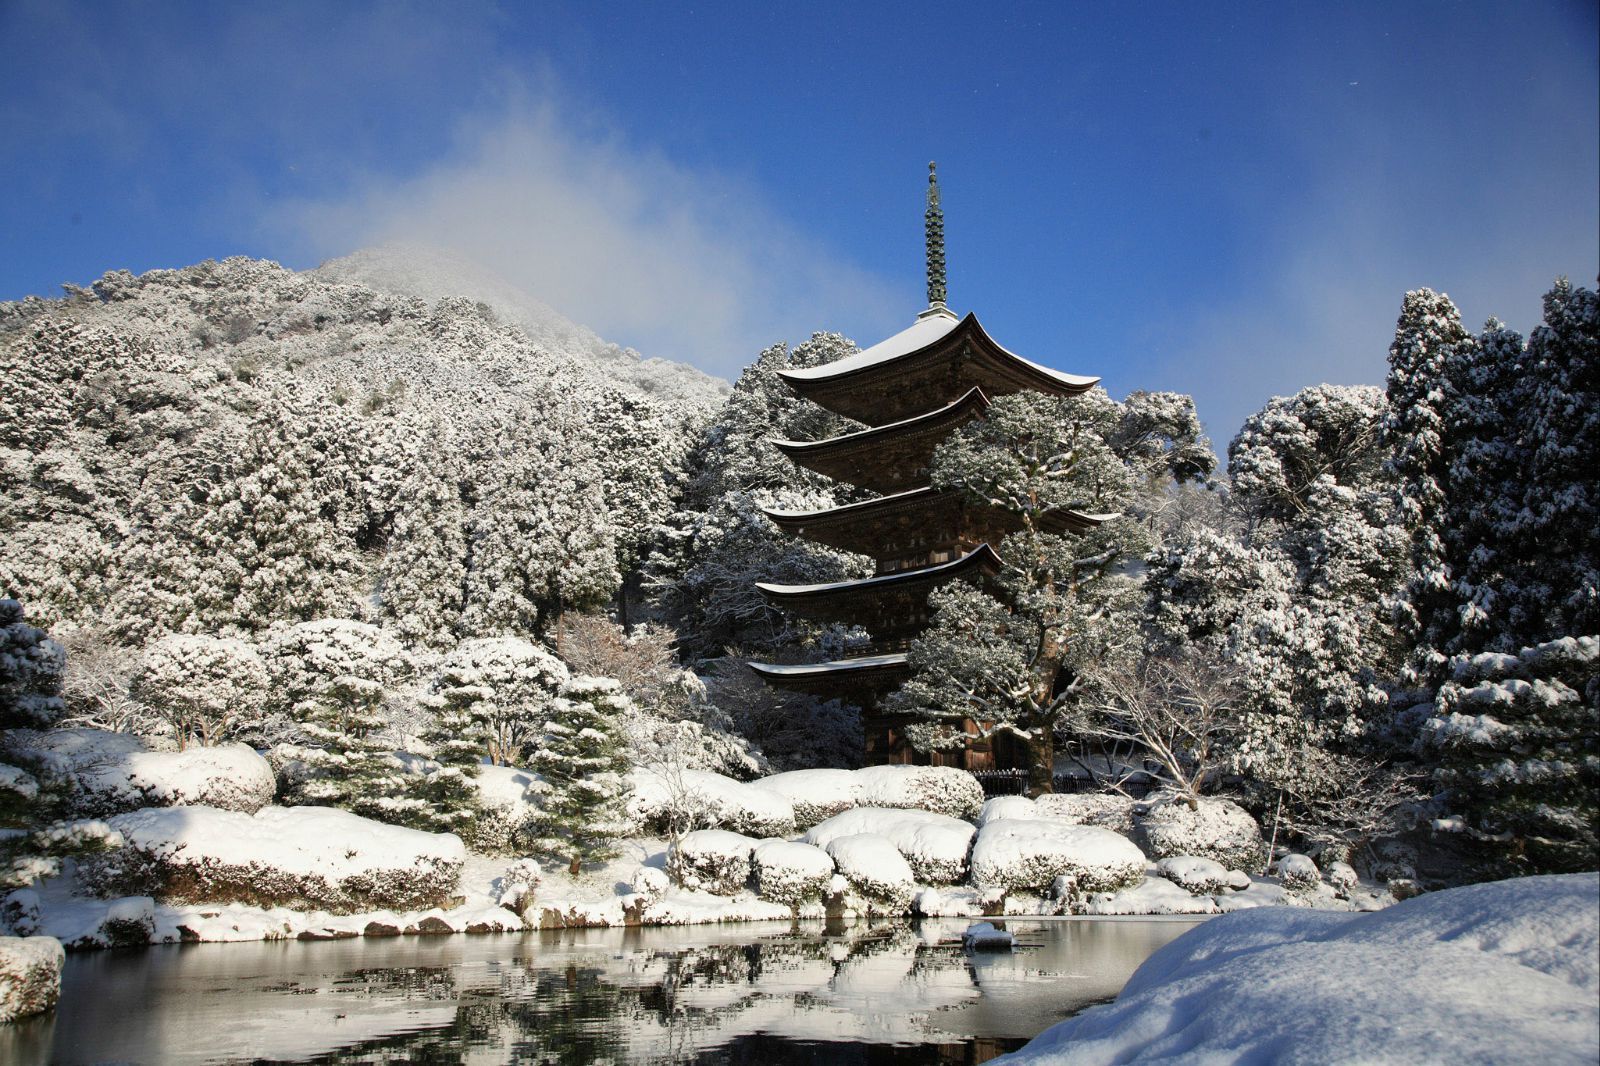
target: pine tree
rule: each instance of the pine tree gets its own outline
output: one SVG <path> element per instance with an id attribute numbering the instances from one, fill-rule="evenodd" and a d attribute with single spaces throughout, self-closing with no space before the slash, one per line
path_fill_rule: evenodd
<path id="1" fill-rule="evenodd" d="M 393 619 L 396 631 L 407 643 L 435 648 L 452 646 L 458 637 L 464 603 L 468 560 L 467 537 L 467 505 L 462 493 L 467 483 L 456 440 L 446 426 L 435 423 L 427 430 L 426 442 L 396 496 L 394 519 L 380 571 L 380 592 L 384 614 Z"/>
<path id="2" fill-rule="evenodd" d="M 536 854 L 568 862 L 570 874 L 577 875 L 583 863 L 601 861 L 616 855 L 615 841 L 628 833 L 627 801 L 629 788 L 626 776 L 629 766 L 622 723 L 634 710 L 616 680 L 579 676 L 570 679 L 550 708 L 541 740 L 528 759 L 529 768 L 540 774 L 547 786 L 532 828 L 531 850 Z"/>
<path id="3" fill-rule="evenodd" d="M 230 738 L 263 703 L 268 685 L 267 671 L 255 649 L 245 641 L 201 635 L 172 634 L 150 643 L 145 649 L 139 673 L 134 677 L 133 692 L 169 725 L 181 751 L 192 738 L 208 746 Z"/>

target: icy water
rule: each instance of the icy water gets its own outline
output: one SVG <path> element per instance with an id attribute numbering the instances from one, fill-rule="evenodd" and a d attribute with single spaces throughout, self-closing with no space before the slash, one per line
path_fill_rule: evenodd
<path id="1" fill-rule="evenodd" d="M 185 1064 L 221 1062 L 643 1064 L 823 1064 L 980 1063 L 1019 1046 L 1055 1021 L 1115 994 L 1146 956 L 1195 924 L 1170 918 L 1007 922 L 1019 941 L 1015 953 L 968 955 L 955 942 L 967 921 L 843 926 L 756 924 L 625 930 L 577 930 L 509 935 L 190 945 L 69 955 L 57 1014 L 0 1029 L 0 1062 Z"/>

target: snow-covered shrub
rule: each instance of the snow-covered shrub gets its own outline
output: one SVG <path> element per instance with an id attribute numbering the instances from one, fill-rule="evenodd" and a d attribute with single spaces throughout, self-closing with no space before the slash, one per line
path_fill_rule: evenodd
<path id="1" fill-rule="evenodd" d="M 1039 796 L 1035 801 L 1039 817 L 1053 819 L 1072 824 L 1096 825 L 1127 835 L 1133 834 L 1135 799 L 1117 794 L 1095 793 L 1052 793 Z"/>
<path id="2" fill-rule="evenodd" d="M 1138 848 L 1127 839 L 1107 829 L 1041 820 L 1006 819 L 990 823 L 978 832 L 971 854 L 972 881 L 979 886 L 1018 890 L 1043 891 L 1051 887 L 1058 876 L 1071 876 L 1079 893 L 1111 891 L 1136 884 L 1144 878 L 1146 860 Z"/>
<path id="3" fill-rule="evenodd" d="M 928 884 L 949 884 L 961 881 L 967 872 L 967 858 L 975 830 L 971 823 L 944 815 L 925 811 L 859 807 L 834 816 L 809 830 L 803 838 L 806 843 L 825 848 L 836 838 L 870 833 L 889 840 L 904 858 L 919 881 Z"/>
<path id="4" fill-rule="evenodd" d="M 155 929 L 154 900 L 148 896 L 132 896 L 113 901 L 102 918 L 94 938 L 102 942 L 109 947 L 140 947 L 148 945 L 153 940 Z"/>
<path id="5" fill-rule="evenodd" d="M 1230 871 L 1214 860 L 1189 856 L 1172 856 L 1161 859 L 1157 864 L 1158 874 L 1195 895 L 1211 895 L 1227 891 L 1232 887 L 1229 876 Z"/>
<path id="6" fill-rule="evenodd" d="M 1037 819 L 1043 816 L 1040 807 L 1029 797 L 1018 795 L 1008 795 L 991 798 L 985 802 L 977 821 L 979 828 L 991 822 L 1007 819 Z"/>
<path id="7" fill-rule="evenodd" d="M 181 751 L 192 738 L 207 746 L 232 736 L 252 716 L 259 715 L 269 685 L 266 669 L 254 647 L 242 640 L 204 635 L 170 634 L 147 645 L 132 685 L 134 695 L 166 722 Z"/>
<path id="8" fill-rule="evenodd" d="M 150 750 L 149 742 L 136 736 L 89 729 L 38 732 L 18 730 L 6 735 L 5 748 L 34 767 L 43 780 L 61 791 L 74 814 L 84 817 L 100 817 L 146 807 L 200 805 L 251 813 L 272 802 L 276 781 L 270 764 L 244 744 L 227 744 L 174 751 Z"/>
<path id="9" fill-rule="evenodd" d="M 1323 872 L 1325 880 L 1337 893 L 1346 894 L 1359 883 L 1359 878 L 1355 869 L 1347 863 L 1342 861 L 1335 861 L 1328 864 Z"/>
<path id="10" fill-rule="evenodd" d="M 1321 875 L 1314 861 L 1305 855 L 1291 853 L 1279 858 L 1275 864 L 1275 869 L 1285 889 L 1294 893 L 1303 894 L 1313 891 L 1321 882 Z"/>
<path id="11" fill-rule="evenodd" d="M 857 805 L 856 794 L 856 771 L 821 768 L 791 771 L 762 778 L 751 783 L 756 787 L 776 793 L 792 804 L 796 829 L 806 829 Z"/>
<path id="12" fill-rule="evenodd" d="M 913 872 L 894 844 L 885 837 L 867 833 L 832 838 L 825 849 L 843 878 L 870 903 L 890 914 L 903 913 L 910 905 L 916 886 Z"/>
<path id="13" fill-rule="evenodd" d="M 286 906 L 343 913 L 382 908 L 418 909 L 445 904 L 454 896 L 466 852 L 460 840 L 452 834 L 434 834 L 378 823 L 335 808 L 265 808 L 252 815 L 206 807 L 151 808 L 114 817 L 108 823 L 126 842 L 123 848 L 81 859 L 78 866 L 83 887 L 100 896 L 149 895 L 165 901 L 184 903 L 245 903 L 261 906 Z"/>
<path id="14" fill-rule="evenodd" d="M 52 937 L 35 936 L 31 937 L 0 937 L 0 1025 L 53 1009 L 59 999 L 62 968 L 65 960 L 65 954 L 60 941 Z"/>
<path id="15" fill-rule="evenodd" d="M 438 709 L 456 712 L 464 735 L 457 740 L 472 742 L 477 756 L 488 755 L 497 765 L 520 764 L 529 745 L 537 736 L 562 685 L 570 679 L 566 666 L 552 654 L 530 641 L 510 636 L 464 640 L 442 658 L 428 701 Z"/>
<path id="16" fill-rule="evenodd" d="M 538 812 L 537 795 L 542 789 L 542 783 L 532 772 L 512 767 L 486 765 L 480 767 L 478 775 L 471 779 L 477 794 L 476 813 L 473 819 L 461 829 L 460 835 L 474 850 L 491 853 L 505 853 L 514 851 L 527 841 L 531 822 Z"/>
<path id="17" fill-rule="evenodd" d="M 542 881 L 542 870 L 536 860 L 524 858 L 512 862 L 500 877 L 496 902 L 520 915 L 526 914 L 536 900 L 536 892 Z"/>
<path id="18" fill-rule="evenodd" d="M 766 839 L 754 847 L 751 862 L 757 893 L 764 899 L 794 906 L 806 901 L 818 899 L 824 894 L 835 871 L 834 862 L 824 850 L 811 844 Z"/>
<path id="19" fill-rule="evenodd" d="M 23 621 L 24 614 L 21 604 L 16 599 L 0 598 L 0 728 L 21 726 L 44 727 L 54 722 L 65 709 L 60 693 L 66 655 L 61 646 L 43 631 Z"/>
<path id="20" fill-rule="evenodd" d="M 698 830 L 686 834 L 673 844 L 668 854 L 667 869 L 672 878 L 685 887 L 723 895 L 734 895 L 744 889 L 751 875 L 751 853 L 757 842 L 748 836 L 722 830 Z"/>
<path id="21" fill-rule="evenodd" d="M 1250 813 L 1232 801 L 1218 798 L 1204 798 L 1198 801 L 1198 809 L 1193 809 L 1180 797 L 1164 794 L 1140 806 L 1136 814 L 1135 837 L 1152 859 L 1182 855 L 1210 858 L 1231 869 L 1244 870 L 1259 869 L 1265 854 L 1265 846 L 1259 825 Z"/>
<path id="22" fill-rule="evenodd" d="M 671 882 L 667 874 L 659 868 L 641 865 L 635 871 L 630 880 L 630 887 L 634 893 L 650 903 L 659 900 L 670 890 Z"/>
<path id="23" fill-rule="evenodd" d="M 661 766 L 633 770 L 629 778 L 633 788 L 630 811 L 639 822 L 656 830 L 676 827 L 719 828 L 756 837 L 786 837 L 795 831 L 794 811 L 788 801 L 776 793 L 714 773 Z"/>
<path id="24" fill-rule="evenodd" d="M 969 772 L 951 767 L 885 765 L 869 767 L 856 771 L 856 800 L 860 806 L 925 810 L 960 818 L 976 817 L 985 802 L 982 787 Z"/>

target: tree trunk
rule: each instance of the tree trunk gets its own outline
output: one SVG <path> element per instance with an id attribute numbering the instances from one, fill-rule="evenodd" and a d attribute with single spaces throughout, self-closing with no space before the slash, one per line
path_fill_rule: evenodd
<path id="1" fill-rule="evenodd" d="M 580 874 L 581 866 L 581 858 L 574 854 L 569 864 L 569 874 L 575 877 Z"/>
<path id="2" fill-rule="evenodd" d="M 1029 743 L 1030 758 L 1028 788 L 1027 794 L 1031 797 L 1035 797 L 1053 792 L 1054 764 L 1054 745 L 1053 730 L 1048 726 L 1043 726 Z"/>

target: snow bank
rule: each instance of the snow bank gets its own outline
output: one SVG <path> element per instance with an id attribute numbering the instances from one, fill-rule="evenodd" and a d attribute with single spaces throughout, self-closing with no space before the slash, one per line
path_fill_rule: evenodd
<path id="1" fill-rule="evenodd" d="M 1142 965 L 1113 1004 L 1096 1007 L 1048 1030 L 1019 1052 L 995 1062 L 1035 1066 L 1162 1061 L 1371 1063 L 1380 1062 L 1586 1064 L 1600 1057 L 1600 874 L 1516 879 L 1423 895 L 1374 914 L 1347 915 L 1288 908 L 1271 908 L 1221 916 L 1165 946 Z"/>
<path id="2" fill-rule="evenodd" d="M 886 913 L 901 914 L 908 908 L 916 888 L 913 872 L 894 844 L 883 836 L 867 833 L 835 837 L 826 845 L 826 852 L 833 859 L 841 876 L 870 903 L 880 904 Z"/>
<path id="3" fill-rule="evenodd" d="M 1058 877 L 1069 877 L 1079 893 L 1112 891 L 1140 883 L 1144 876 L 1145 858 L 1138 848 L 1124 837 L 1104 828 L 1041 820 L 1005 819 L 989 823 L 979 831 L 971 855 L 972 880 L 981 887 L 1043 891 L 1052 887 Z"/>
<path id="4" fill-rule="evenodd" d="M 1099 793 L 1056 793 L 1039 796 L 1035 802 L 1039 817 L 1054 819 L 1073 824 L 1097 825 L 1130 836 L 1133 832 L 1133 812 L 1137 802 L 1127 796 Z"/>
<path id="5" fill-rule="evenodd" d="M 380 823 L 332 807 L 265 808 L 252 815 L 205 806 L 145 809 L 108 820 L 126 839 L 126 847 L 79 860 L 83 885 L 96 895 L 148 895 L 175 902 L 235 902 L 325 910 L 338 913 L 389 907 L 414 908 L 440 904 L 454 896 L 466 851 L 453 834 L 433 834 Z"/>
<path id="6" fill-rule="evenodd" d="M 744 890 L 751 875 L 750 856 L 757 842 L 750 837 L 723 830 L 700 830 L 685 834 L 670 849 L 666 866 L 672 878 L 685 887 L 725 896 L 733 895 Z"/>
<path id="7" fill-rule="evenodd" d="M 834 816 L 809 830 L 803 839 L 808 843 L 825 849 L 833 839 L 859 834 L 872 834 L 889 839 L 909 865 L 918 881 L 931 884 L 948 884 L 961 881 L 967 873 L 967 857 L 975 831 L 972 824 L 950 816 L 924 811 L 859 807 Z"/>
<path id="8" fill-rule="evenodd" d="M 59 997 L 61 972 L 64 962 L 64 952 L 60 941 L 48 936 L 0 937 L 0 1024 L 53 1009 Z"/>
<path id="9" fill-rule="evenodd" d="M 975 817 L 985 803 L 982 787 L 970 773 L 953 767 L 886 765 L 869 767 L 856 771 L 856 801 L 860 806 L 923 810 L 960 818 Z"/>
<path id="10" fill-rule="evenodd" d="M 666 829 L 676 816 L 689 825 L 718 828 L 757 837 L 786 837 L 795 832 L 795 813 L 789 801 L 779 793 L 707 771 L 686 770 L 670 772 L 648 769 L 636 769 L 629 774 L 634 793 L 629 802 L 630 813 L 643 825 Z"/>
<path id="11" fill-rule="evenodd" d="M 850 770 L 830 769 L 807 769 L 776 774 L 753 782 L 754 787 L 775 793 L 791 804 L 797 829 L 805 829 L 856 806 L 856 773 Z"/>
<path id="12" fill-rule="evenodd" d="M 758 894 L 764 899 L 796 906 L 806 901 L 819 899 L 825 894 L 835 869 L 833 861 L 823 849 L 810 844 L 768 839 L 756 845 L 750 858 Z"/>
<path id="13" fill-rule="evenodd" d="M 74 811 L 81 816 L 97 817 L 157 806 L 207 806 L 252 813 L 271 802 L 276 784 L 270 764 L 245 744 L 226 744 L 213 747 L 192 746 L 182 751 L 154 751 L 138 736 L 91 729 L 72 729 L 43 732 L 16 730 L 7 735 L 6 746 L 20 758 L 37 766 L 46 780 L 66 788 Z"/>
<path id="14" fill-rule="evenodd" d="M 1160 877 L 1146 879 L 1131 887 L 1115 892 L 1095 893 L 1074 908 L 1076 912 L 1089 915 L 1177 915 L 1218 913 L 1219 908 L 1213 897 L 1206 895 L 1194 895 L 1176 883 Z"/>
<path id="15" fill-rule="evenodd" d="M 1136 809 L 1135 837 L 1152 859 L 1182 855 L 1214 859 L 1231 870 L 1259 870 L 1266 853 L 1260 828 L 1254 817 L 1236 803 L 1225 799 L 1209 798 L 1200 799 L 1198 809 L 1191 809 L 1185 801 L 1174 795 L 1165 794 Z"/>

